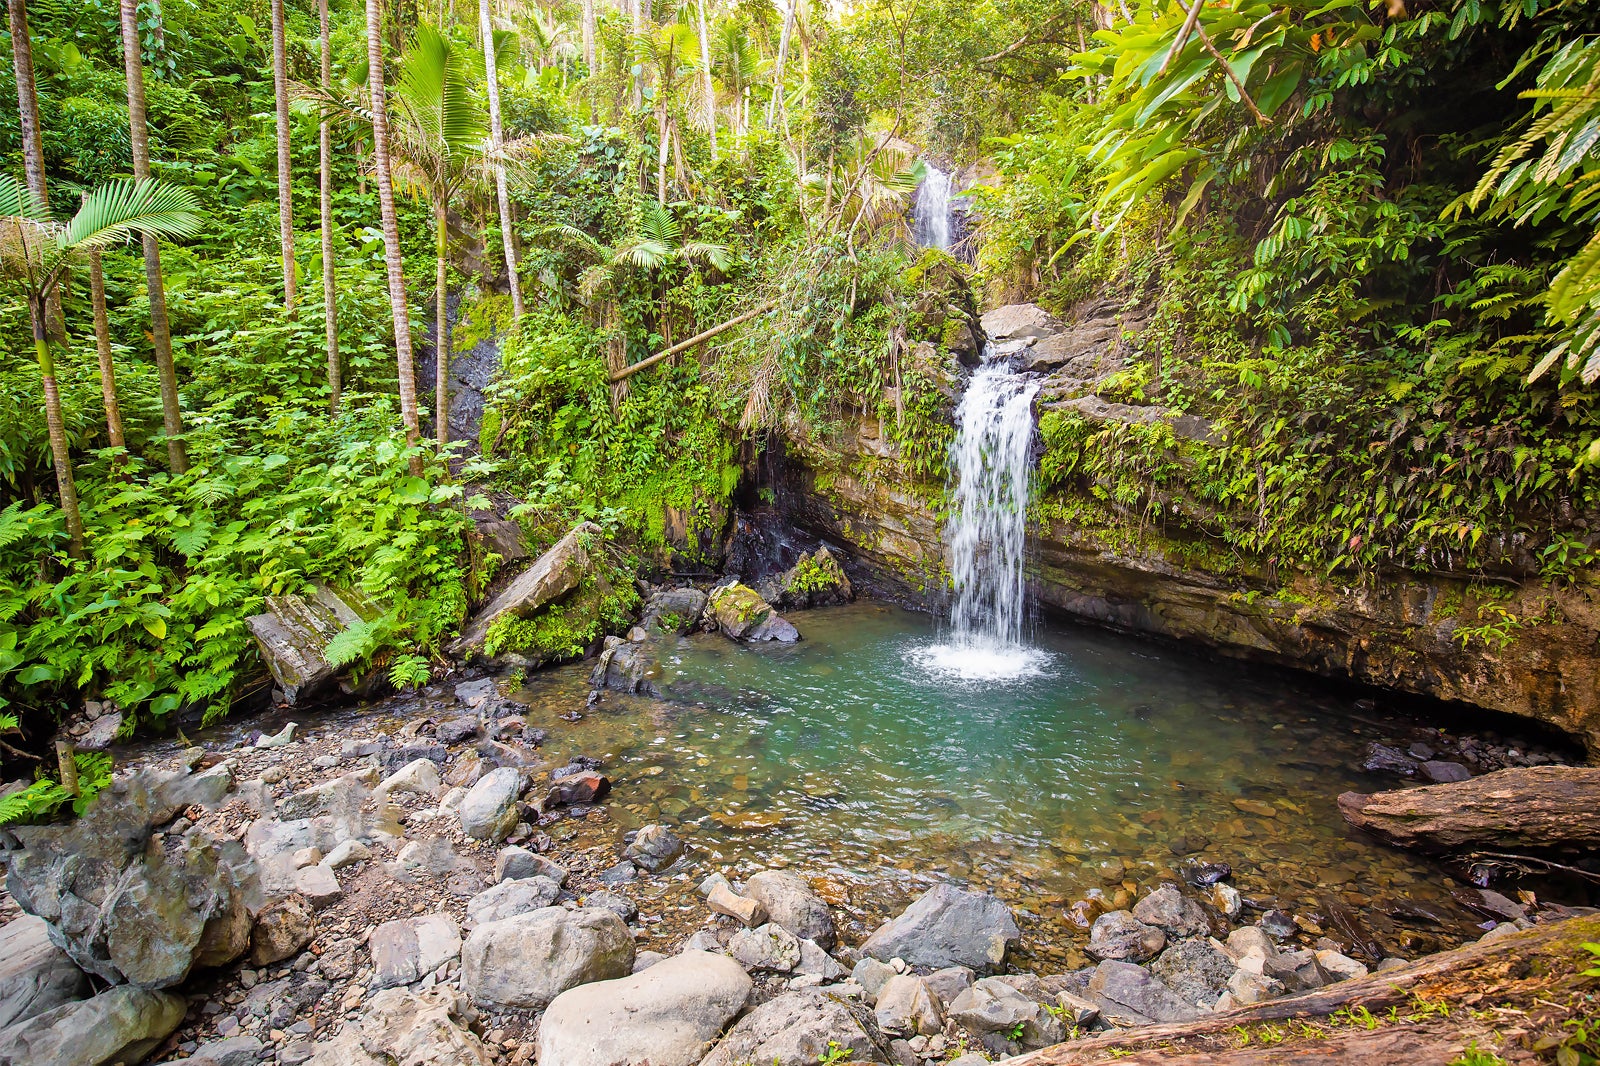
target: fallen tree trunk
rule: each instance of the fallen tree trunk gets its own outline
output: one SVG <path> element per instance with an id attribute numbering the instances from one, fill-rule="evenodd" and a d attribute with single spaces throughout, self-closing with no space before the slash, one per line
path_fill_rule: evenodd
<path id="1" fill-rule="evenodd" d="M 1230 1066 L 1252 1066 L 1294 1061 L 1388 1064 L 1445 1064 L 1457 1059 L 1470 1041 L 1486 1048 L 1548 1029 L 1559 1032 L 1566 1018 L 1561 1000 L 1574 993 L 1578 1010 L 1585 1001 L 1581 992 L 1594 982 L 1580 973 L 1593 959 L 1580 945 L 1600 938 L 1600 918 L 1586 916 L 1541 924 L 1524 932 L 1422 958 L 1395 969 L 1191 1021 L 1149 1025 L 1058 1044 L 1009 1061 L 1014 1066 L 1075 1066 L 1114 1059 L 1122 1065 L 1182 1061 Z M 1535 1017 L 1528 1007 L 1556 1008 L 1549 1016 Z"/>
<path id="2" fill-rule="evenodd" d="M 726 321 L 636 363 L 625 367 L 610 376 L 609 381 L 615 384 L 668 358 L 703 342 L 725 331 L 773 309 L 777 304 L 778 300 L 770 300 L 732 319 Z"/>
<path id="3" fill-rule="evenodd" d="M 1500 770 L 1464 781 L 1365 795 L 1348 791 L 1337 798 L 1342 813 L 1349 823 L 1392 844 L 1438 854 L 1459 855 L 1476 851 L 1554 853 L 1591 852 L 1600 846 L 1600 768 L 1543 766 Z"/>

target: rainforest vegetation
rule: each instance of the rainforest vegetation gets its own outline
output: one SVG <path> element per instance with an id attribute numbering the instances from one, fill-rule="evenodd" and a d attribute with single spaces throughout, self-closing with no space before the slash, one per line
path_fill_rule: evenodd
<path id="1" fill-rule="evenodd" d="M 245 622 L 269 596 L 324 582 L 363 593 L 373 613 L 338 643 L 337 655 L 405 685 L 422 682 L 500 560 L 472 538 L 473 516 L 499 509 L 545 545 L 585 518 L 606 530 L 623 570 L 652 565 L 680 532 L 721 524 L 745 469 L 783 438 L 823 437 L 847 413 L 880 412 L 910 477 L 937 494 L 951 430 L 936 368 L 910 358 L 921 340 L 946 354 L 962 315 L 1026 298 L 1069 318 L 1081 300 L 1114 297 L 1144 322 L 1141 356 L 1113 385 L 1116 397 L 1194 412 L 1215 427 L 1210 441 L 1177 439 L 1168 423 L 1106 426 L 1060 410 L 1044 416 L 1041 512 L 1127 537 L 1191 534 L 1236 556 L 1360 580 L 1384 568 L 1588 581 L 1595 557 L 1600 420 L 1600 7 L 1569 0 L 854 0 L 622 0 L 10 0 L 0 145 L 9 175 L 0 198 L 0 712 L 19 745 L 88 697 L 114 701 L 138 729 L 189 711 L 215 717 L 266 683 Z M 952 255 L 913 246 L 908 212 L 926 160 L 963 173 L 971 232 Z M 433 353 L 497 338 L 502 358 L 473 440 L 451 440 L 450 388 Z M 749 319 L 633 373 L 630 366 L 752 311 Z"/>

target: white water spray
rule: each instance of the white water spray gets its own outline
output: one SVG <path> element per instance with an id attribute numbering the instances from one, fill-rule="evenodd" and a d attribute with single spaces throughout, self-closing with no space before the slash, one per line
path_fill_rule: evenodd
<path id="1" fill-rule="evenodd" d="M 952 513 L 946 528 L 955 598 L 948 641 L 923 650 L 918 657 L 922 664 L 935 672 L 970 681 L 1009 679 L 1036 675 L 1047 656 L 1024 643 L 1026 523 L 1032 476 L 1033 401 L 1040 385 L 1032 376 L 1018 373 L 1007 361 L 987 361 L 973 374 L 957 410 L 958 433 L 950 454 L 955 478 Z"/>
<path id="2" fill-rule="evenodd" d="M 949 251 L 951 245 L 950 206 L 951 179 L 949 175 L 930 164 L 924 163 L 925 175 L 917 190 L 913 214 L 913 236 L 918 246 Z"/>

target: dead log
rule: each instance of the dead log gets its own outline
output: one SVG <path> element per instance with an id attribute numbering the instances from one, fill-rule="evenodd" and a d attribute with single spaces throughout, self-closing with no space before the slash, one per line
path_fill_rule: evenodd
<path id="1" fill-rule="evenodd" d="M 706 341 L 732 328 L 771 310 L 777 305 L 778 300 L 769 300 L 732 319 L 725 321 L 653 355 L 621 369 L 610 376 L 610 382 L 615 384 L 672 356 Z"/>
<path id="2" fill-rule="evenodd" d="M 1365 795 L 1348 791 L 1337 798 L 1342 814 L 1352 825 L 1397 846 L 1413 848 L 1435 854 L 1462 855 L 1477 851 L 1552 853 L 1591 852 L 1600 846 L 1600 768 L 1544 766 L 1501 770 L 1463 781 Z"/>
<path id="3" fill-rule="evenodd" d="M 1585 916 L 1543 923 L 1529 930 L 1426 957 L 1383 972 L 1190 1021 L 1149 1025 L 1061 1043 L 1009 1061 L 1014 1066 L 1071 1066 L 1113 1060 L 1123 1065 L 1180 1061 L 1233 1066 L 1306 1061 L 1386 1064 L 1445 1064 L 1457 1057 L 1468 1040 L 1479 1039 L 1472 1012 L 1438 1009 L 1466 1004 L 1515 1006 L 1547 999 L 1566 986 L 1587 987 L 1593 980 L 1579 975 L 1592 962 L 1580 945 L 1600 938 L 1600 918 Z M 1395 1006 L 1402 1016 L 1421 1004 L 1422 1022 L 1383 1022 L 1370 1030 L 1358 1025 L 1329 1025 L 1312 1032 L 1300 1024 L 1326 1018 L 1348 1008 L 1363 1008 L 1378 1016 Z M 1244 1035 L 1267 1028 L 1302 1037 L 1293 1048 L 1244 1043 Z M 1344 1055 L 1322 1055 L 1326 1048 L 1343 1049 Z"/>

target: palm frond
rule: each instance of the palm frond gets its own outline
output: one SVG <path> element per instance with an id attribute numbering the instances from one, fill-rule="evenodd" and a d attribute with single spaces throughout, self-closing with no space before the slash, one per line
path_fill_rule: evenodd
<path id="1" fill-rule="evenodd" d="M 730 251 L 726 245 L 706 242 L 687 242 L 681 249 L 682 256 L 686 259 L 706 262 L 720 272 L 727 272 L 732 262 Z"/>
<path id="2" fill-rule="evenodd" d="M 113 181 L 90 192 L 57 241 L 62 250 L 101 247 L 126 240 L 136 233 L 171 239 L 190 237 L 198 231 L 205 216 L 200 203 L 189 189 L 156 179 L 141 181 Z"/>
<path id="3" fill-rule="evenodd" d="M 36 200 L 29 189 L 10 175 L 0 175 L 0 217 L 18 217 L 39 223 L 48 223 L 52 220 L 47 208 Z"/>

